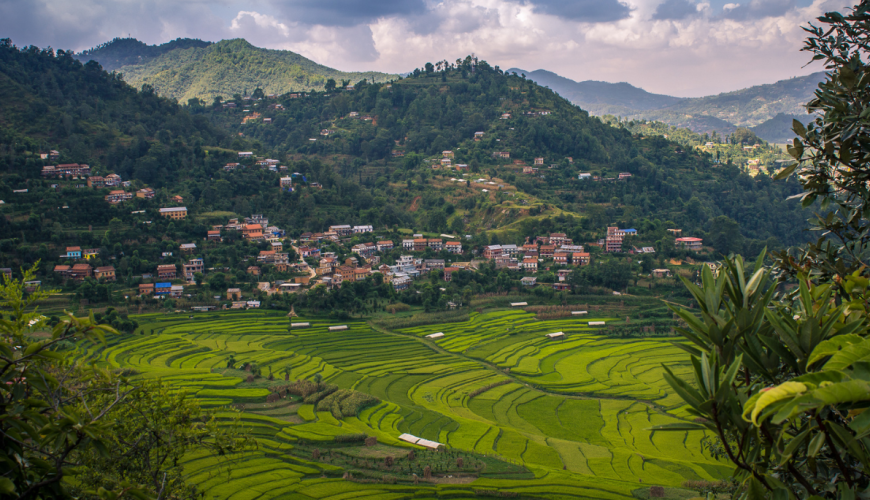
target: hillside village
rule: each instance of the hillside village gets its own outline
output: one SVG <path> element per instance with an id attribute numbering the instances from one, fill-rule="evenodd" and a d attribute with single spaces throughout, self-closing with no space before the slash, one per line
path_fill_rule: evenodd
<path id="1" fill-rule="evenodd" d="M 325 232 L 305 232 L 292 236 L 259 213 L 242 218 L 227 218 L 223 223 L 209 225 L 203 237 L 178 239 L 161 252 L 158 262 L 141 274 L 121 273 L 116 269 L 117 255 L 103 256 L 111 250 L 69 245 L 55 259 L 47 280 L 85 297 L 81 289 L 117 284 L 127 301 L 147 305 L 166 298 L 171 306 L 180 299 L 193 310 L 259 308 L 268 297 L 303 293 L 319 285 L 329 292 L 354 283 L 387 284 L 397 297 L 416 290 L 414 283 L 422 279 L 449 285 L 458 273 L 476 273 L 488 265 L 498 273 L 506 272 L 518 290 L 533 291 L 537 286 L 568 293 L 574 289 L 573 271 L 607 260 L 656 255 L 656 248 L 633 228 L 601 227 L 601 239 L 576 242 L 565 233 L 531 234 L 514 243 L 484 244 L 470 235 L 432 234 L 408 232 L 406 236 L 392 228 L 377 228 L 372 225 L 331 225 Z M 169 223 L 186 223 L 191 217 L 183 197 L 136 185 L 116 174 L 93 175 L 88 164 L 51 164 L 43 166 L 42 175 L 54 189 L 86 189 L 105 193 L 106 204 L 118 207 L 136 200 L 139 209 L 129 212 L 142 218 L 157 217 Z M 252 168 L 276 174 L 277 189 L 290 192 L 296 189 L 320 189 L 319 184 L 297 173 L 287 174 L 287 167 L 276 160 L 262 158 L 245 151 L 238 153 L 238 162 L 225 164 L 224 171 Z M 699 258 L 708 253 L 701 238 L 682 235 L 681 229 L 668 229 L 675 249 Z M 234 267 L 214 266 L 224 248 L 242 245 L 245 252 Z M 452 168 L 461 173 L 468 165 L 451 165 L 453 151 L 444 151 L 442 161 L 434 163 L 434 168 Z M 578 180 L 632 182 L 630 173 L 623 173 L 609 180 L 581 172 Z M 644 269 L 650 279 L 671 277 L 671 269 Z M 482 179 L 465 181 L 470 185 L 487 186 L 497 190 L 504 186 Z M 463 306 L 460 300 L 445 302 L 444 307 L 451 309 Z M 538 170 L 522 167 L 525 173 L 535 174 Z M 544 158 L 536 158 L 535 165 L 543 165 Z M 2 272 L 14 275 L 14 270 L 7 268 Z M 150 226 L 154 220 L 140 220 Z"/>

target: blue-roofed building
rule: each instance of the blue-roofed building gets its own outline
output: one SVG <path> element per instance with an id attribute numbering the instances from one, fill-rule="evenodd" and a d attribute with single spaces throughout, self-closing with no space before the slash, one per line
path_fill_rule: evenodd
<path id="1" fill-rule="evenodd" d="M 154 294 L 157 295 L 168 295 L 171 293 L 171 289 L 172 285 L 168 282 L 161 283 L 155 283 Z"/>

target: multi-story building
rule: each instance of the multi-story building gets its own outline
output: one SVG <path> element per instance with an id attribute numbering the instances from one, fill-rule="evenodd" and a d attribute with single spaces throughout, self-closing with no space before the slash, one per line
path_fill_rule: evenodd
<path id="1" fill-rule="evenodd" d="M 451 253 L 456 254 L 462 254 L 462 243 L 458 241 L 448 241 L 445 245 L 445 250 Z"/>
<path id="2" fill-rule="evenodd" d="M 164 265 L 157 265 L 157 275 L 159 279 L 175 279 L 177 274 L 177 270 L 175 265 L 168 264 Z"/>
<path id="3" fill-rule="evenodd" d="M 83 281 L 84 279 L 93 275 L 93 268 L 89 264 L 82 263 L 78 264 L 74 264 L 69 272 L 69 277 L 76 281 Z"/>
<path id="4" fill-rule="evenodd" d="M 686 248 L 692 250 L 700 250 L 702 247 L 702 239 L 693 237 L 685 237 L 681 238 L 678 238 L 675 240 L 676 246 Z"/>
<path id="5" fill-rule="evenodd" d="M 349 225 L 335 225 L 329 227 L 329 231 L 335 232 L 339 237 L 342 237 L 351 235 L 353 231 L 352 227 Z"/>
<path id="6" fill-rule="evenodd" d="M 109 281 L 113 282 L 116 281 L 116 272 L 114 266 L 104 266 L 98 267 L 94 270 L 94 278 L 98 280 Z"/>
<path id="7" fill-rule="evenodd" d="M 524 257 L 522 264 L 523 269 L 527 272 L 536 272 L 538 267 L 538 260 L 533 257 Z"/>
<path id="8" fill-rule="evenodd" d="M 183 265 L 183 271 L 185 278 L 189 281 L 193 281 L 195 273 L 202 273 L 204 270 L 204 263 L 202 258 L 196 258 L 194 259 L 190 259 L 187 263 Z"/>
<path id="9" fill-rule="evenodd" d="M 490 260 L 494 259 L 502 254 L 502 249 L 501 245 L 490 245 L 484 248 L 483 255 L 485 259 L 490 259 Z"/>
<path id="10" fill-rule="evenodd" d="M 436 251 L 441 251 L 443 247 L 443 240 L 441 239 L 428 239 L 427 245 L 431 248 Z"/>
<path id="11" fill-rule="evenodd" d="M 187 211 L 186 207 L 169 207 L 167 208 L 161 208 L 159 211 L 160 215 L 165 218 L 169 218 L 175 220 L 186 219 Z"/>
<path id="12" fill-rule="evenodd" d="M 378 241 L 377 246 L 377 250 L 380 252 L 384 252 L 392 250 L 394 246 L 393 242 L 388 240 L 384 240 L 386 241 Z M 403 247 L 404 249 L 404 244 Z"/>
<path id="13" fill-rule="evenodd" d="M 591 262 L 591 257 L 589 253 L 582 252 L 572 253 L 572 264 L 576 266 L 580 266 L 587 265 Z"/>
<path id="14" fill-rule="evenodd" d="M 622 248 L 623 237 L 618 235 L 613 234 L 611 235 L 607 235 L 605 239 L 605 252 L 620 252 Z"/>

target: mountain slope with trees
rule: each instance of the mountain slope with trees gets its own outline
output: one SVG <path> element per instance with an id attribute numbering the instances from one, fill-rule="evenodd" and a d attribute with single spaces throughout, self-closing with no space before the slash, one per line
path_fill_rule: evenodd
<path id="1" fill-rule="evenodd" d="M 168 52 L 178 49 L 201 48 L 208 47 L 212 42 L 204 41 L 197 39 L 189 39 L 181 38 L 159 45 L 148 45 L 134 38 L 116 38 L 110 41 L 79 53 L 75 53 L 74 57 L 83 63 L 93 60 L 99 63 L 108 72 L 114 71 L 123 66 L 143 64 L 152 59 Z"/>
<path id="2" fill-rule="evenodd" d="M 812 118 L 806 114 L 805 103 L 809 101 L 818 85 L 825 77 L 825 73 L 821 72 L 730 92 L 698 98 L 680 98 L 650 93 L 626 83 L 612 83 L 588 81 L 576 82 L 545 70 L 527 72 L 512 68 L 510 72 L 524 73 L 527 77 L 554 90 L 567 99 L 594 115 L 613 115 L 625 118 L 660 121 L 669 125 L 688 128 L 697 133 L 731 134 L 737 127 L 751 127 L 761 137 L 773 143 L 791 139 L 788 130 L 783 128 L 783 118 L 779 116 L 794 117 L 807 124 Z"/>
<path id="3" fill-rule="evenodd" d="M 90 56 L 98 61 L 108 60 L 130 85 L 138 88 L 147 83 L 161 96 L 175 98 L 184 103 L 195 97 L 210 102 L 217 96 L 226 97 L 236 94 L 248 95 L 259 87 L 267 93 L 280 94 L 323 89 L 330 78 L 338 84 L 343 82 L 354 83 L 364 79 L 379 82 L 395 79 L 397 75 L 374 72 L 344 72 L 321 65 L 291 51 L 256 48 L 243 39 L 225 40 L 213 44 L 204 42 L 180 40 L 159 46 L 139 46 L 127 39 L 116 41 L 76 56 L 83 60 Z M 146 54 L 139 63 L 135 61 L 137 50 L 126 51 L 130 45 Z M 115 66 L 114 60 L 131 63 Z"/>
<path id="4" fill-rule="evenodd" d="M 616 83 L 589 80 L 577 82 L 545 70 L 526 71 L 518 68 L 511 68 L 506 72 L 523 75 L 541 85 L 552 89 L 571 102 L 592 114 L 597 116 L 609 114 L 622 116 L 642 110 L 654 110 L 674 105 L 684 98 L 650 93 L 640 88 L 624 82 Z"/>
<path id="5" fill-rule="evenodd" d="M 16 48 L 7 41 L 0 52 L 0 83 L 11 98 L 2 103 L 0 198 L 6 200 L 0 225 L 1 264 L 11 267 L 59 255 L 67 244 L 104 248 L 124 276 L 144 272 L 180 242 L 203 239 L 210 224 L 225 224 L 228 218 L 262 213 L 292 236 L 307 231 L 324 231 L 332 224 L 370 224 L 385 228 L 475 235 L 468 245 L 477 246 L 495 241 L 520 243 L 525 236 L 548 231 L 566 232 L 577 241 L 597 241 L 608 226 L 634 227 L 666 253 L 674 241 L 665 230 L 672 227 L 718 242 L 716 250 L 755 253 L 762 247 L 804 242 L 799 204 L 785 199 L 798 191 L 797 182 L 775 183 L 766 176 L 750 177 L 729 162 L 665 139 L 611 126 L 533 82 L 468 58 L 456 64 L 429 64 L 393 84 L 360 84 L 353 90 L 311 93 L 307 96 L 257 100 L 232 99 L 236 108 L 194 102 L 186 107 L 158 96 L 147 86 L 139 92 L 93 63 L 83 65 L 66 52 Z M 75 180 L 55 181 L 41 178 L 39 152 L 61 150 L 60 163 L 89 163 L 93 175 L 119 174 L 135 190 L 146 186 L 156 189 L 158 197 L 111 205 L 103 199 L 109 190 L 78 188 Z M 259 158 L 274 158 L 293 173 L 294 191 L 278 189 L 278 174 L 238 158 L 237 151 L 252 151 Z M 158 218 L 156 208 L 170 205 L 172 196 L 181 196 L 191 216 L 179 222 Z M 221 250 L 222 262 L 232 269 L 245 260 L 245 249 Z M 451 163 L 467 165 L 467 173 L 442 167 L 443 151 L 452 151 Z M 600 181 L 578 180 L 581 171 L 599 177 Z M 225 172 L 224 164 L 241 162 L 239 169 Z M 631 179 L 616 181 L 618 173 L 632 173 Z M 537 171 L 524 171 L 542 158 Z M 493 157 L 497 151 L 510 155 L 508 159 Z"/>

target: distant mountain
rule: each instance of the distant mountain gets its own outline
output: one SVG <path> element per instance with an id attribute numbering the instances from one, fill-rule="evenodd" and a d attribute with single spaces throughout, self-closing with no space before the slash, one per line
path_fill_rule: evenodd
<path id="1" fill-rule="evenodd" d="M 116 38 L 111 41 L 74 55 L 79 60 L 84 63 L 94 59 L 107 71 L 111 72 L 123 66 L 141 64 L 149 60 L 176 49 L 199 48 L 210 46 L 212 42 L 195 39 L 185 39 L 181 38 L 159 45 L 148 45 L 134 38 Z"/>
<path id="2" fill-rule="evenodd" d="M 543 86 L 548 87 L 575 104 L 595 115 L 611 114 L 616 115 L 624 115 L 636 112 L 640 110 L 653 110 L 673 105 L 683 100 L 682 98 L 657 94 L 653 94 L 624 82 L 618 83 L 611 83 L 599 81 L 589 81 L 577 82 L 545 70 L 527 71 L 515 68 L 506 70 L 510 73 L 524 74 L 530 79 Z"/>
<path id="3" fill-rule="evenodd" d="M 663 121 L 678 120 L 682 116 L 705 115 L 716 117 L 738 126 L 756 126 L 781 114 L 796 115 L 806 115 L 805 105 L 811 98 L 819 83 L 825 80 L 825 72 L 820 72 L 809 75 L 780 81 L 776 83 L 756 86 L 736 91 L 698 98 L 684 99 L 677 104 L 653 111 L 638 110 L 635 116 Z"/>
<path id="4" fill-rule="evenodd" d="M 258 87 L 268 94 L 273 93 L 281 94 L 296 91 L 322 90 L 327 80 L 332 78 L 340 85 L 343 79 L 353 83 L 365 79 L 371 82 L 382 82 L 397 78 L 397 75 L 374 72 L 344 72 L 318 64 L 292 51 L 263 49 L 254 46 L 243 39 L 225 40 L 215 43 L 184 39 L 157 46 L 149 46 L 132 39 L 119 39 L 78 55 L 80 60 L 106 61 L 111 68 L 123 74 L 124 80 L 138 88 L 145 84 L 152 86 L 158 94 L 185 102 L 191 98 L 199 98 L 211 102 L 215 96 L 229 97 L 235 94 L 251 93 Z"/>
<path id="5" fill-rule="evenodd" d="M 721 134 L 729 134 L 739 127 L 753 128 L 757 135 L 771 142 L 781 142 L 792 138 L 790 129 L 792 119 L 796 117 L 805 123 L 810 120 L 804 106 L 812 97 L 814 91 L 825 78 L 825 73 L 821 72 L 768 84 L 700 98 L 680 98 L 650 93 L 626 83 L 612 83 L 588 81 L 577 82 L 543 70 L 529 72 L 510 68 L 509 72 L 525 73 L 527 77 L 555 91 L 575 104 L 595 115 L 611 114 L 631 119 L 642 119 L 659 121 L 678 127 L 685 127 L 699 133 L 716 131 Z"/>
<path id="6" fill-rule="evenodd" d="M 793 115 L 781 113 L 771 119 L 751 128 L 758 136 L 770 142 L 779 143 L 791 142 L 796 136 L 792 130 L 793 122 L 796 119 L 806 125 L 815 118 L 811 115 L 806 114 L 798 115 Z"/>

